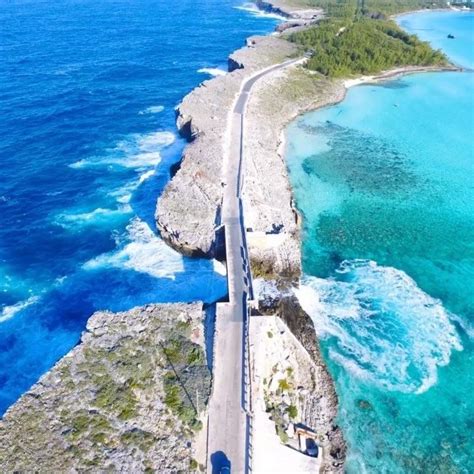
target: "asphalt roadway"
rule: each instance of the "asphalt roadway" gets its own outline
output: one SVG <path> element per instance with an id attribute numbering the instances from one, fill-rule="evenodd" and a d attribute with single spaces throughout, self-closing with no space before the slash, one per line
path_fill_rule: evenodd
<path id="1" fill-rule="evenodd" d="M 251 408 L 247 349 L 248 345 L 248 300 L 252 298 L 252 289 L 241 197 L 244 161 L 243 150 L 245 111 L 249 95 L 254 84 L 262 77 L 274 71 L 304 61 L 298 59 L 287 61 L 264 70 L 244 82 L 230 117 L 230 140 L 225 169 L 225 184 L 222 209 L 222 223 L 225 229 L 226 261 L 227 267 L 229 302 L 217 304 L 214 344 L 213 388 L 209 404 L 207 451 L 207 472 L 213 474 L 228 473 L 227 467 L 233 473 L 247 473 L 251 471 Z"/>

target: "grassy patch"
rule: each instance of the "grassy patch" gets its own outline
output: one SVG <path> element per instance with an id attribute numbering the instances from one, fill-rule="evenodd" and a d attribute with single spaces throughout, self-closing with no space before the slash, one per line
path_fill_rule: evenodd
<path id="1" fill-rule="evenodd" d="M 120 439 L 123 444 L 129 446 L 134 446 L 138 447 L 145 452 L 149 450 L 153 444 L 155 440 L 154 436 L 152 433 L 135 428 L 135 429 L 126 432 L 121 435 Z"/>
<path id="2" fill-rule="evenodd" d="M 289 391 L 291 387 L 287 379 L 280 379 L 278 383 L 278 387 L 280 391 L 284 392 L 285 391 Z"/>
<path id="3" fill-rule="evenodd" d="M 359 0 L 297 0 L 297 3 L 307 7 L 313 7 L 322 8 L 330 18 L 351 18 L 358 14 L 363 15 L 377 17 L 426 8 L 446 8 L 446 2 L 443 0 L 364 0 L 361 9 Z"/>
<path id="4" fill-rule="evenodd" d="M 296 406 L 294 405 L 290 405 L 286 410 L 288 414 L 291 419 L 296 419 L 298 415 L 298 411 Z"/>
<path id="5" fill-rule="evenodd" d="M 122 385 L 120 385 L 113 380 L 110 376 L 106 375 L 98 378 L 97 383 L 98 388 L 94 402 L 94 405 L 113 413 L 119 418 L 123 420 L 128 420 L 137 415 L 137 406 L 138 402 L 129 381 Z"/>
<path id="6" fill-rule="evenodd" d="M 71 416 L 68 412 L 67 416 L 64 412 L 61 412 L 61 417 L 63 422 L 71 426 L 71 430 L 68 435 L 71 439 L 76 440 L 86 435 L 91 437 L 93 441 L 105 440 L 106 433 L 110 432 L 112 428 L 107 419 L 102 415 L 95 413 L 94 414 L 90 413 L 85 410 L 80 410 L 72 416 L 70 420 L 63 418 Z"/>

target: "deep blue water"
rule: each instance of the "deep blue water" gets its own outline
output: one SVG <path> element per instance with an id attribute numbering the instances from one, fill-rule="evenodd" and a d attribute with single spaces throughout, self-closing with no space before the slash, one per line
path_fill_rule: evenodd
<path id="1" fill-rule="evenodd" d="M 198 70 L 205 68 L 225 68 L 228 54 L 242 45 L 248 35 L 271 32 L 278 20 L 237 8 L 241 2 L 232 0 L 101 0 L 0 1 L 0 303 L 0 414 L 77 342 L 88 318 L 97 309 L 124 310 L 144 303 L 201 300 L 211 302 L 226 293 L 225 270 L 216 262 L 184 258 L 167 247 L 156 234 L 153 218 L 156 199 L 168 180 L 170 165 L 179 159 L 184 143 L 175 133 L 175 106 L 193 87 L 210 76 Z"/>
<path id="2" fill-rule="evenodd" d="M 412 75 L 378 85 L 368 84 L 351 89 L 342 103 L 301 116 L 288 129 L 288 164 L 296 200 L 304 218 L 303 260 L 305 273 L 300 292 L 302 306 L 312 315 L 330 371 L 334 377 L 340 401 L 339 421 L 348 443 L 347 473 L 474 473 L 474 245 L 474 75 L 473 71 Z M 398 19 L 402 27 L 444 50 L 452 60 L 469 70 L 474 64 L 474 13 L 442 13 L 409 14 Z"/>

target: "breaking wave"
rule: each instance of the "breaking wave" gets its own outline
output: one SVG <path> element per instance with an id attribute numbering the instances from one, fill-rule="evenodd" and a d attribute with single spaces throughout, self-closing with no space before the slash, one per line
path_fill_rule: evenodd
<path id="1" fill-rule="evenodd" d="M 152 106 L 145 109 L 139 112 L 139 115 L 151 114 L 155 114 L 160 113 L 164 110 L 164 106 L 159 105 L 157 106 Z"/>
<path id="2" fill-rule="evenodd" d="M 92 269 L 100 267 L 112 267 L 132 269 L 138 272 L 145 273 L 158 278 L 169 278 L 174 279 L 176 273 L 184 271 L 183 257 L 164 243 L 160 238 L 156 236 L 147 224 L 138 218 L 134 218 L 127 227 L 127 232 L 125 238 L 125 244 L 119 250 L 101 255 L 87 262 L 83 267 L 87 269 Z"/>
<path id="3" fill-rule="evenodd" d="M 117 240 L 118 250 L 103 254 L 85 263 L 83 268 L 90 270 L 106 267 L 119 268 L 124 268 L 147 274 L 153 277 L 175 279 L 176 274 L 190 271 L 189 284 L 193 280 L 200 284 L 200 279 L 206 271 L 207 261 L 192 259 L 186 262 L 184 257 L 170 247 L 158 236 L 152 230 L 145 222 L 136 217 L 132 219 L 126 230 L 126 234 Z M 222 276 L 226 276 L 226 270 L 223 264 L 214 260 L 212 264 L 212 271 Z M 198 271 L 202 264 L 202 274 Z M 186 300 L 187 296 L 183 295 L 182 300 Z"/>
<path id="4" fill-rule="evenodd" d="M 90 212 L 70 213 L 63 213 L 57 216 L 56 221 L 57 224 L 63 227 L 82 227 L 86 225 L 100 225 L 107 221 L 129 215 L 132 211 L 131 207 L 127 204 L 125 204 L 117 209 L 97 208 Z"/>
<path id="5" fill-rule="evenodd" d="M 256 17 L 269 18 L 278 20 L 286 22 L 287 18 L 283 16 L 276 13 L 267 12 L 258 8 L 256 4 L 249 2 L 245 2 L 243 5 L 235 7 L 234 8 L 245 11 Z"/>
<path id="6" fill-rule="evenodd" d="M 214 77 L 218 76 L 222 76 L 227 74 L 227 71 L 224 70 L 219 68 L 202 68 L 197 71 L 197 72 L 207 74 Z"/>
<path id="7" fill-rule="evenodd" d="M 155 167 L 161 160 L 160 150 L 172 144 L 175 140 L 175 136 L 172 132 L 166 131 L 160 131 L 147 134 L 133 134 L 118 142 L 114 148 L 108 150 L 105 156 L 94 157 L 87 159 L 83 159 L 69 165 L 72 169 L 79 169 L 113 165 L 128 168 L 142 169 L 146 168 Z"/>
<path id="8" fill-rule="evenodd" d="M 313 319 L 318 333 L 322 338 L 331 339 L 329 354 L 330 358 L 358 377 L 367 379 L 388 389 L 402 392 L 423 393 L 437 382 L 437 368 L 448 364 L 453 350 L 462 350 L 460 338 L 453 323 L 455 317 L 445 309 L 440 301 L 423 292 L 407 274 L 394 268 L 379 266 L 375 262 L 366 260 L 349 260 L 342 263 L 334 279 L 324 279 L 308 276 L 304 277 L 297 293 L 303 308 Z"/>
<path id="9" fill-rule="evenodd" d="M 13 305 L 3 307 L 0 317 L 0 324 L 14 317 L 17 313 L 30 306 L 37 302 L 39 298 L 37 296 L 33 296 L 24 301 L 21 301 Z"/>

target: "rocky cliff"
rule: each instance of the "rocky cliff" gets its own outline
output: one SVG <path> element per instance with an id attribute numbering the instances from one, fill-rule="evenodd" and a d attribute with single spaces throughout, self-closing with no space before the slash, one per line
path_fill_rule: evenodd
<path id="1" fill-rule="evenodd" d="M 157 204 L 156 217 L 157 226 L 164 240 L 176 249 L 185 254 L 213 257 L 218 254 L 216 231 L 220 225 L 220 211 L 222 199 L 223 181 L 222 171 L 227 141 L 227 118 L 244 79 L 261 69 L 284 60 L 296 52 L 296 46 L 276 37 L 255 37 L 249 39 L 248 45 L 232 55 L 229 61 L 231 73 L 204 82 L 184 98 L 177 110 L 177 124 L 181 134 L 191 141 L 186 148 L 178 171 L 166 187 Z"/>
<path id="2" fill-rule="evenodd" d="M 118 472 L 189 472 L 194 454 L 193 443 L 202 425 L 198 415 L 205 407 L 210 390 L 210 374 L 205 362 L 202 323 L 202 304 L 151 305 L 116 314 L 105 312 L 97 313 L 90 318 L 80 344 L 63 358 L 8 410 L 0 424 L 0 463 L 3 472 L 75 472 L 100 470 Z"/>
<path id="3" fill-rule="evenodd" d="M 313 321 L 302 309 L 288 281 L 280 279 L 274 280 L 257 281 L 256 285 L 259 296 L 259 311 L 264 315 L 277 316 L 272 319 L 282 319 L 281 323 L 275 322 L 271 323 L 268 318 L 260 316 L 263 322 L 253 322 L 260 318 L 256 315 L 251 321 L 251 326 L 259 327 L 271 325 L 281 327 L 277 332 L 271 329 L 271 335 L 267 332 L 268 339 L 261 335 L 253 335 L 254 351 L 265 352 L 266 374 L 262 375 L 263 369 L 256 371 L 261 376 L 255 383 L 266 395 L 265 403 L 275 422 L 277 431 L 285 432 L 290 422 L 303 424 L 316 432 L 324 453 L 321 472 L 334 473 L 344 473 L 346 447 L 342 431 L 337 424 L 338 400 L 333 380 L 326 367 L 318 342 Z M 295 416 L 288 416 L 289 406 L 296 406 Z M 282 380 L 286 380 L 284 391 L 278 382 Z M 274 351 L 269 350 L 273 343 Z"/>

